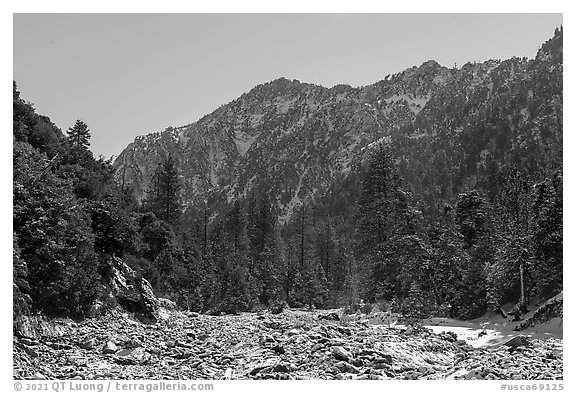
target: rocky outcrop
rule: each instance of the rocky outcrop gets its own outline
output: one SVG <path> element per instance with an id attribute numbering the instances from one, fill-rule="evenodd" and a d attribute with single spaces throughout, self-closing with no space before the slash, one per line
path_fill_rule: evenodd
<path id="1" fill-rule="evenodd" d="M 126 264 L 122 259 L 116 257 L 112 257 L 109 262 L 110 273 L 107 276 L 106 282 L 100 291 L 104 299 L 103 302 L 109 305 L 118 305 L 127 311 L 133 313 L 137 319 L 144 323 L 157 323 L 159 316 L 160 302 L 154 293 L 150 283 Z"/>
<path id="2" fill-rule="evenodd" d="M 139 200 L 145 195 L 153 171 L 159 161 L 169 153 L 178 161 L 183 184 L 183 200 L 193 206 L 206 202 L 215 206 L 243 197 L 252 190 L 262 188 L 274 195 L 279 211 L 288 217 L 299 201 L 326 191 L 335 179 L 350 172 L 368 144 L 387 135 L 390 129 L 412 121 L 434 93 L 439 90 L 450 75 L 450 71 L 434 62 L 428 62 L 419 67 L 413 67 L 384 81 L 359 89 L 341 85 L 330 88 L 282 78 L 260 85 L 194 123 L 176 128 L 170 127 L 162 132 L 137 137 L 115 160 L 116 175 L 122 184 L 129 184 Z"/>
<path id="3" fill-rule="evenodd" d="M 30 339 L 38 339 L 42 337 L 59 337 L 62 333 L 62 328 L 57 325 L 51 320 L 45 317 L 36 315 L 31 316 L 27 315 L 18 316 L 14 321 L 13 326 L 14 336 Z"/>
<path id="4" fill-rule="evenodd" d="M 553 297 L 549 299 L 532 313 L 522 322 L 516 326 L 515 330 L 522 330 L 538 324 L 545 323 L 549 321 L 553 318 L 563 318 L 563 292 L 561 292 Z"/>

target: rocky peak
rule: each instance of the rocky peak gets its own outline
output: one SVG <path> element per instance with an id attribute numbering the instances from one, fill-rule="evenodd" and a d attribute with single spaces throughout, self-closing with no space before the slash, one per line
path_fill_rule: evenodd
<path id="1" fill-rule="evenodd" d="M 152 172 L 161 156 L 169 152 L 179 160 L 184 185 L 183 200 L 192 205 L 198 202 L 222 205 L 246 196 L 251 190 L 258 189 L 268 193 L 280 214 L 287 218 L 298 204 L 327 192 L 334 180 L 347 175 L 365 152 L 364 147 L 376 141 L 390 141 L 391 135 L 405 132 L 410 143 L 420 143 L 440 132 L 445 136 L 441 143 L 449 145 L 461 143 L 458 133 L 484 110 L 489 102 L 496 100 L 500 102 L 514 100 L 514 91 L 520 91 L 528 98 L 538 93 L 525 88 L 550 67 L 528 69 L 529 62 L 515 58 L 504 61 L 491 60 L 481 63 L 468 63 L 460 69 L 450 69 L 430 60 L 368 86 L 357 88 L 346 85 L 337 85 L 331 88 L 280 78 L 258 86 L 192 124 L 136 139 L 116 160 L 117 175 L 131 184 L 140 199 L 145 192 Z M 543 46 L 537 57 L 546 58 L 561 52 L 561 30 Z M 539 96 L 552 94 L 561 89 L 561 75 L 555 75 L 552 81 L 560 86 L 544 90 Z M 475 151 L 488 140 L 464 149 Z M 525 118 L 527 112 L 518 106 L 518 117 Z"/>
<path id="2" fill-rule="evenodd" d="M 539 50 L 535 60 L 544 61 L 548 61 L 556 63 L 562 63 L 563 59 L 563 26 L 556 29 L 553 37 L 545 42 Z"/>

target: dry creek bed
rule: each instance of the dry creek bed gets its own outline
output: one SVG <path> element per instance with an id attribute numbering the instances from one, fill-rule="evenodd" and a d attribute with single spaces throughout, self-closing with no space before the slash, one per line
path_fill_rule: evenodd
<path id="1" fill-rule="evenodd" d="M 235 315 L 211 316 L 189 312 L 165 311 L 161 320 L 153 325 L 141 324 L 126 314 L 119 313 L 76 323 L 69 320 L 53 320 L 54 333 L 33 338 L 14 336 L 13 341 L 13 375 L 15 379 L 81 379 L 86 380 L 109 379 L 168 379 L 180 380 L 203 379 L 321 379 L 325 380 L 340 379 L 499 379 L 544 380 L 563 379 L 562 340 L 557 338 L 517 340 L 519 345 L 510 346 L 501 344 L 476 348 L 448 333 L 434 333 L 431 329 L 373 324 L 365 315 L 345 321 L 335 320 L 341 311 L 320 311 L 286 310 L 276 315 L 266 312 Z"/>

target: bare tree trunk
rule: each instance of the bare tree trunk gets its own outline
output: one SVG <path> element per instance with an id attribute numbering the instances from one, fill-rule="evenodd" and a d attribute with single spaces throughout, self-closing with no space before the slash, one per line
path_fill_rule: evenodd
<path id="1" fill-rule="evenodd" d="M 519 267 L 520 285 L 520 291 L 519 308 L 522 313 L 525 313 L 527 308 L 526 305 L 525 287 L 524 278 L 524 262 L 522 258 L 520 261 Z"/>
<path id="2" fill-rule="evenodd" d="M 207 207 L 205 203 L 204 210 L 204 225 L 203 244 L 203 253 L 204 257 L 206 255 L 207 247 Z"/>
<path id="3" fill-rule="evenodd" d="M 59 156 L 58 152 L 47 164 L 43 169 L 41 173 L 33 180 L 32 184 L 33 186 L 47 174 L 56 162 Z"/>

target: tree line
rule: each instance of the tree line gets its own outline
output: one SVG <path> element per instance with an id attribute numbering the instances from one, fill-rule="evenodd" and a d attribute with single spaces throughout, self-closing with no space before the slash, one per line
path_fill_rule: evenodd
<path id="1" fill-rule="evenodd" d="M 151 283 L 157 295 L 173 300 L 184 309 L 214 313 L 248 311 L 260 308 L 353 306 L 361 300 L 382 303 L 396 311 L 419 318 L 433 314 L 469 319 L 513 301 L 524 312 L 530 297 L 550 296 L 562 289 L 562 167 L 555 167 L 538 178 L 511 164 L 502 169 L 498 187 L 470 189 L 450 199 L 437 199 L 433 213 L 422 211 L 401 176 L 399 165 L 389 147 L 381 144 L 370 150 L 364 162 L 343 187 L 352 196 L 343 202 L 337 194 L 300 204 L 285 225 L 279 225 L 277 206 L 262 186 L 223 209 L 213 210 L 208 206 L 185 206 L 180 199 L 181 187 L 177 160 L 169 154 L 157 165 L 151 186 L 141 204 L 134 200 L 129 186 L 116 183 L 110 161 L 94 158 L 89 149 L 90 132 L 86 124 L 78 120 L 65 135 L 46 117 L 36 114 L 32 105 L 21 99 L 15 83 L 13 89 L 14 224 L 13 228 L 14 316 L 38 311 L 50 315 L 84 317 L 90 312 L 92 303 L 101 298 L 98 287 L 111 272 L 111 257 L 121 258 Z"/>

